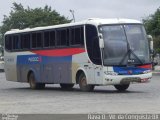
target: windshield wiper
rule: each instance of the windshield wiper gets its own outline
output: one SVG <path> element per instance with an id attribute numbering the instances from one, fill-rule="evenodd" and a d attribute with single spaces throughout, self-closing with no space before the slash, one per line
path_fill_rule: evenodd
<path id="1" fill-rule="evenodd" d="M 128 56 L 127 65 L 134 65 L 132 63 L 136 62 L 135 61 L 134 59 L 131 59 L 131 55 L 132 53 L 134 57 L 142 64 L 144 64 L 141 59 L 137 56 L 131 48 L 130 44 L 127 37 L 126 31 L 123 25 L 125 35 L 126 37 L 127 45 L 128 51 L 127 52 L 120 62 L 119 65 L 122 65 L 127 56 Z"/>
<path id="2" fill-rule="evenodd" d="M 129 58 L 127 63 L 129 63 L 126 65 L 133 65 L 131 64 L 135 62 L 132 58 L 131 60 L 131 55 L 132 53 L 134 57 L 142 64 L 144 64 L 140 58 L 139 60 L 139 57 L 134 53 L 132 49 L 129 49 L 125 55 L 120 62 L 119 65 L 123 65 L 122 64 L 128 55 Z"/>

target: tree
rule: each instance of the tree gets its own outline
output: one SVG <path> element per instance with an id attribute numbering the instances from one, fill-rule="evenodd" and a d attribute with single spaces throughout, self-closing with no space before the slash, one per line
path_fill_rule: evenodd
<path id="1" fill-rule="evenodd" d="M 9 15 L 9 16 L 4 15 L 4 20 L 3 18 L 2 26 L 0 26 L 0 42 L 2 42 L 2 39 L 1 39 L 5 32 L 12 29 L 19 29 L 30 28 L 42 26 L 56 25 L 59 24 L 68 23 L 72 21 L 68 19 L 63 16 L 62 16 L 57 12 L 47 5 L 43 8 L 40 7 L 40 8 L 31 9 L 30 7 L 25 8 L 21 5 L 23 4 L 18 4 L 14 2 L 13 5 L 12 9 Z"/>
<path id="2" fill-rule="evenodd" d="M 160 7 L 159 7 L 154 14 L 151 15 L 145 19 L 143 21 L 148 34 L 151 34 L 153 36 L 154 40 L 154 48 L 159 54 L 160 52 Z"/>

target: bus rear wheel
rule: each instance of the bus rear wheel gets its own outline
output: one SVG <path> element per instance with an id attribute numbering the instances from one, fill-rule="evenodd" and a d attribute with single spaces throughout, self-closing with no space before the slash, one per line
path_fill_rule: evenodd
<path id="1" fill-rule="evenodd" d="M 114 85 L 115 88 L 119 91 L 126 91 L 128 89 L 129 85 L 130 84 L 126 84 L 122 85 Z"/>
<path id="2" fill-rule="evenodd" d="M 29 78 L 29 84 L 31 89 L 44 89 L 45 88 L 45 84 L 43 83 L 36 83 L 35 77 L 34 73 L 30 73 Z"/>
<path id="3" fill-rule="evenodd" d="M 81 90 L 82 91 L 86 92 L 93 91 L 95 86 L 93 85 L 89 85 L 87 84 L 87 80 L 85 75 L 86 74 L 82 73 L 81 74 L 79 77 L 79 86 Z"/>
<path id="4" fill-rule="evenodd" d="M 64 89 L 68 89 L 66 90 L 71 89 L 72 89 L 74 85 L 75 84 L 60 84 L 61 88 Z"/>

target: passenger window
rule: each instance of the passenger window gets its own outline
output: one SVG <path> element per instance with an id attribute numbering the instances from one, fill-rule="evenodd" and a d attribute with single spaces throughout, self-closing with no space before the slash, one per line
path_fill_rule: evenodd
<path id="1" fill-rule="evenodd" d="M 57 30 L 57 46 L 68 46 L 69 40 L 69 32 L 66 32 L 69 30 L 65 29 L 61 29 L 63 30 Z"/>
<path id="2" fill-rule="evenodd" d="M 84 45 L 84 34 L 83 27 L 78 27 L 74 28 L 71 28 L 71 45 Z"/>
<path id="3" fill-rule="evenodd" d="M 32 48 L 41 48 L 42 46 L 42 33 L 41 32 L 39 33 L 32 33 Z"/>
<path id="4" fill-rule="evenodd" d="M 22 34 L 21 37 L 21 45 L 22 49 L 30 49 L 30 34 Z"/>
<path id="5" fill-rule="evenodd" d="M 50 39 L 49 44 L 50 42 L 50 47 L 54 47 L 55 45 L 55 31 L 51 31 L 50 34 Z"/>
<path id="6" fill-rule="evenodd" d="M 55 31 L 46 31 L 48 32 L 44 32 L 44 47 L 54 47 L 55 45 Z"/>
<path id="7" fill-rule="evenodd" d="M 8 50 L 12 50 L 12 36 L 8 35 L 5 37 L 5 48 Z"/>
<path id="8" fill-rule="evenodd" d="M 37 45 L 36 44 L 37 39 L 36 34 L 37 33 L 33 33 L 32 36 L 32 48 L 36 48 Z"/>
<path id="9" fill-rule="evenodd" d="M 50 39 L 49 32 L 44 32 L 44 47 L 49 47 L 50 46 L 49 42 L 50 44 Z"/>
<path id="10" fill-rule="evenodd" d="M 37 45 L 36 47 L 38 48 L 42 47 L 42 33 L 37 33 L 37 37 L 36 41 Z"/>
<path id="11" fill-rule="evenodd" d="M 13 35 L 13 50 L 17 50 L 21 48 L 20 40 L 18 35 Z"/>

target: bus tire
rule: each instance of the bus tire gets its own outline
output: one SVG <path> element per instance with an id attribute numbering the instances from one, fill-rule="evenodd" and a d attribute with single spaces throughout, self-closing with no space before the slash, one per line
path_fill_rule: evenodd
<path id="1" fill-rule="evenodd" d="M 122 85 L 114 85 L 115 88 L 119 91 L 126 91 L 128 89 L 129 85 L 130 84 L 126 84 Z"/>
<path id="2" fill-rule="evenodd" d="M 73 88 L 74 86 L 74 84 L 67 84 L 61 83 L 60 85 L 62 89 L 67 90 L 69 90 Z"/>
<path id="3" fill-rule="evenodd" d="M 35 76 L 33 72 L 31 74 L 30 72 L 29 78 L 28 82 L 29 81 L 30 88 L 33 89 L 44 89 L 45 88 L 45 84 L 43 83 L 36 83 Z"/>
<path id="4" fill-rule="evenodd" d="M 89 85 L 87 84 L 87 80 L 85 74 L 83 73 L 81 73 L 79 77 L 79 86 L 81 90 L 81 91 L 88 92 L 93 91 L 95 86 L 93 85 Z"/>

